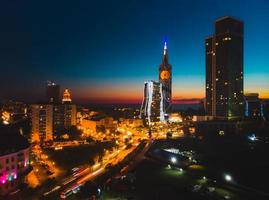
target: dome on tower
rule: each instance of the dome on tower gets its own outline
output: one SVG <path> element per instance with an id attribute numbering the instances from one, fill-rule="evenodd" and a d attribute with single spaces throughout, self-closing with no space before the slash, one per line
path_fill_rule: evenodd
<path id="1" fill-rule="evenodd" d="M 69 90 L 67 89 L 65 89 L 63 94 L 62 103 L 71 102 L 72 100 L 71 101 L 71 96 Z"/>

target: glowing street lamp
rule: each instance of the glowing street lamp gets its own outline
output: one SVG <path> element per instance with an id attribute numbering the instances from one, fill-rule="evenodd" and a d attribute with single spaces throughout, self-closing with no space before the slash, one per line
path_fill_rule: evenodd
<path id="1" fill-rule="evenodd" d="M 232 179 L 231 175 L 227 174 L 226 173 L 224 177 L 227 182 L 231 182 L 232 180 Z"/>
<path id="2" fill-rule="evenodd" d="M 178 160 L 174 157 L 173 158 L 172 156 L 171 161 L 174 165 L 177 161 Z"/>

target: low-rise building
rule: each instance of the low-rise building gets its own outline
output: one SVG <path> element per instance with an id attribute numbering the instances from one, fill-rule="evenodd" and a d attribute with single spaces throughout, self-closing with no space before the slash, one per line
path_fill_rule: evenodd
<path id="1" fill-rule="evenodd" d="M 0 196 L 6 195 L 10 192 L 16 190 L 17 186 L 24 182 L 25 177 L 31 170 L 29 158 L 30 152 L 30 145 L 26 139 L 23 136 L 16 132 L 11 131 L 6 128 L 0 128 L 0 139 L 1 137 L 0 144 Z"/>
<path id="2" fill-rule="evenodd" d="M 83 120 L 82 118 L 81 125 L 80 123 L 82 129 L 89 131 L 92 133 L 96 133 L 96 129 L 98 121 L 89 119 L 90 118 L 84 118 Z"/>
<path id="3" fill-rule="evenodd" d="M 143 125 L 143 120 L 141 119 L 125 119 L 121 118 L 120 121 L 121 125 L 131 127 L 142 127 Z"/>
<path id="4" fill-rule="evenodd" d="M 263 105 L 260 99 L 259 98 L 259 94 L 257 93 L 248 93 L 244 95 L 245 103 L 245 117 L 253 118 L 262 117 L 263 117 L 264 113 L 263 112 Z"/>

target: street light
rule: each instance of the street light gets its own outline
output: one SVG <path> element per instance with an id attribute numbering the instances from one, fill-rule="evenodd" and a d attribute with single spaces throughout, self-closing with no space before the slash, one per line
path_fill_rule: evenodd
<path id="1" fill-rule="evenodd" d="M 171 161 L 174 165 L 177 161 L 178 160 L 174 157 L 173 158 L 172 156 Z"/>
<path id="2" fill-rule="evenodd" d="M 231 182 L 232 180 L 232 179 L 231 175 L 227 174 L 226 173 L 224 177 L 227 182 Z"/>

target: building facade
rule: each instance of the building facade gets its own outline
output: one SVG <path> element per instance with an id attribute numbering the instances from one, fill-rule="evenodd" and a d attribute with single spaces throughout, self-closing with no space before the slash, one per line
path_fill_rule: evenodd
<path id="1" fill-rule="evenodd" d="M 76 113 L 76 105 L 74 104 L 63 104 L 63 124 L 65 128 L 66 129 L 70 129 L 71 127 L 76 125 L 77 123 L 76 116 L 77 118 Z"/>
<path id="2" fill-rule="evenodd" d="M 239 118 L 244 116 L 244 106 L 243 83 L 243 22 L 230 17 L 224 17 L 215 21 L 215 34 L 207 38 L 205 42 L 206 58 L 206 113 L 216 118 L 229 119 Z"/>
<path id="3" fill-rule="evenodd" d="M 48 81 L 46 87 L 46 93 L 47 103 L 59 103 L 60 101 L 60 85 L 55 84 L 54 82 Z"/>
<path id="4" fill-rule="evenodd" d="M 163 95 L 163 91 L 162 84 L 154 81 L 146 81 L 144 87 L 144 97 L 140 112 L 140 116 L 144 121 L 145 123 L 149 125 L 153 122 L 164 121 L 165 119 L 165 114 L 163 102 L 164 97 Z"/>
<path id="5" fill-rule="evenodd" d="M 77 123 L 77 112 L 76 105 L 71 103 L 73 102 L 72 101 L 70 93 L 68 89 L 65 89 L 65 90 L 63 94 L 62 103 L 57 103 L 53 104 L 53 131 L 54 133 L 58 132 L 62 132 L 64 130 L 69 130 L 71 127 L 76 125 Z"/>
<path id="6" fill-rule="evenodd" d="M 53 140 L 53 105 L 49 104 L 33 104 L 35 105 L 31 105 L 31 112 L 32 132 L 32 141 L 43 143 L 48 141 Z"/>
<path id="7" fill-rule="evenodd" d="M 172 66 L 169 64 L 168 59 L 167 44 L 165 41 L 164 45 L 162 58 L 162 62 L 159 66 L 159 82 L 161 83 L 163 91 L 162 93 L 163 95 L 163 102 L 164 112 L 166 113 L 170 113 L 172 108 Z"/>
<path id="8" fill-rule="evenodd" d="M 0 150 L 0 196 L 5 195 L 12 191 L 16 190 L 17 186 L 24 182 L 25 177 L 31 170 L 29 158 L 30 152 L 30 145 L 26 139 L 18 133 L 9 132 L 3 134 L 2 129 L 0 135 L 1 139 L 0 144 L 1 145 Z"/>
<path id="9" fill-rule="evenodd" d="M 247 93 L 244 95 L 245 105 L 245 117 L 254 118 L 260 117 L 264 117 L 263 108 L 263 104 L 259 98 L 259 94 L 257 93 Z"/>
<path id="10" fill-rule="evenodd" d="M 68 89 L 65 89 L 64 93 L 63 94 L 62 101 L 63 121 L 63 125 L 65 129 L 70 129 L 71 127 L 76 125 L 77 121 L 77 112 L 76 105 L 72 103 L 71 95 Z"/>

